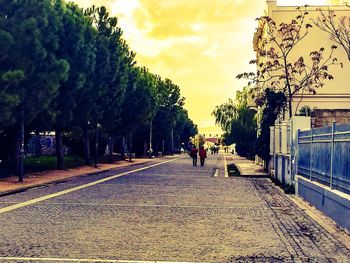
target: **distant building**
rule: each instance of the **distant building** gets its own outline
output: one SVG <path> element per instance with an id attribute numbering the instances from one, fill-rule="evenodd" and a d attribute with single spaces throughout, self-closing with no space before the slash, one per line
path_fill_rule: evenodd
<path id="1" fill-rule="evenodd" d="M 206 138 L 205 141 L 211 143 L 212 144 L 216 144 L 220 143 L 220 138 L 216 137 L 212 137 L 210 138 Z"/>

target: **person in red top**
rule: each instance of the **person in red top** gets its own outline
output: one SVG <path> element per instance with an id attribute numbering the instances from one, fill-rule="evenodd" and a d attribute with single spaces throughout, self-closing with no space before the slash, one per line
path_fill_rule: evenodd
<path id="1" fill-rule="evenodd" d="M 194 144 L 191 150 L 190 155 L 192 158 L 193 162 L 193 166 L 197 166 L 197 155 L 198 151 L 195 145 Z"/>
<path id="2" fill-rule="evenodd" d="M 204 166 L 205 158 L 207 158 L 207 151 L 203 148 L 205 147 L 200 147 L 199 152 L 200 162 L 201 166 Z"/>

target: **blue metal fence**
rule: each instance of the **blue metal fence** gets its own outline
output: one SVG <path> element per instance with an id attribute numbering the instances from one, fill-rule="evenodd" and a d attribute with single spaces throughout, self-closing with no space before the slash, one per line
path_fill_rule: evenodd
<path id="1" fill-rule="evenodd" d="M 309 131 L 298 131 L 297 144 L 298 144 L 297 155 L 297 174 L 309 179 L 313 180 L 341 191 L 350 194 L 350 125 L 335 125 L 335 122 L 332 127 L 326 127 L 308 130 Z"/>

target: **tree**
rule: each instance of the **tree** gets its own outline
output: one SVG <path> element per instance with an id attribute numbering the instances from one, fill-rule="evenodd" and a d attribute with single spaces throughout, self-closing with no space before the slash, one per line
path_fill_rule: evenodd
<path id="1" fill-rule="evenodd" d="M 308 12 L 301 10 L 299 15 L 289 23 L 282 23 L 279 25 L 271 18 L 267 16 L 260 17 L 258 20 L 261 26 L 266 29 L 267 37 L 263 40 L 265 41 L 261 46 L 257 48 L 257 59 L 250 62 L 257 65 L 257 72 L 244 73 L 237 75 L 237 78 L 244 78 L 255 84 L 256 102 L 261 107 L 264 95 L 264 90 L 268 87 L 276 91 L 281 91 L 286 95 L 288 107 L 289 117 L 293 116 L 292 102 L 295 95 L 302 95 L 306 93 L 312 94 L 316 94 L 316 90 L 324 85 L 324 80 L 332 80 L 333 76 L 328 73 L 328 67 L 339 64 L 333 54 L 336 47 L 333 45 L 328 56 L 324 57 L 325 50 L 322 46 L 319 50 L 310 52 L 309 57 L 310 63 L 302 56 L 295 60 L 291 59 L 294 50 L 308 34 L 309 30 L 312 26 L 305 22 Z M 297 113 L 298 106 L 294 109 Z"/>
<path id="2" fill-rule="evenodd" d="M 253 160 L 255 153 L 256 129 L 256 121 L 255 116 L 256 112 L 248 108 L 246 104 L 238 105 L 236 115 L 231 124 L 231 131 L 227 137 L 225 143 L 228 145 L 234 143 L 236 144 L 236 148 L 238 155 L 246 157 Z"/>
<path id="3" fill-rule="evenodd" d="M 158 99 L 159 99 L 157 112 L 154 118 L 154 136 L 155 134 L 157 148 L 166 138 L 170 138 L 170 152 L 172 153 L 174 149 L 174 129 L 176 125 L 179 115 L 180 108 L 182 108 L 184 104 L 184 99 L 181 95 L 179 86 L 175 85 L 170 79 L 161 80 L 159 77 L 158 82 Z"/>
<path id="4" fill-rule="evenodd" d="M 121 124 L 120 133 L 124 136 L 129 136 L 129 145 L 130 157 L 131 159 L 132 141 L 132 135 L 136 129 L 146 125 L 152 116 L 155 103 L 154 98 L 156 92 L 153 85 L 149 82 L 149 78 L 152 78 L 146 69 L 138 67 L 130 68 L 128 86 L 123 104 L 121 108 L 122 109 L 121 118 Z"/>
<path id="5" fill-rule="evenodd" d="M 236 113 L 236 109 L 234 101 L 231 99 L 229 99 L 228 102 L 220 105 L 216 106 L 212 114 L 215 118 L 215 123 L 221 126 L 222 130 L 228 133 L 230 132 L 232 121 L 234 118 Z"/>
<path id="6" fill-rule="evenodd" d="M 309 106 L 306 105 L 302 107 L 301 108 L 299 111 L 298 116 L 311 116 L 311 110 Z"/>
<path id="7" fill-rule="evenodd" d="M 224 134 L 225 142 L 228 145 L 234 143 L 236 144 L 236 149 L 238 154 L 246 157 L 252 159 L 254 158 L 255 152 L 256 130 L 257 126 L 256 117 L 255 119 L 256 112 L 248 107 L 248 101 L 249 87 L 245 87 L 242 91 L 238 91 L 236 95 L 235 104 L 235 113 L 233 118 L 231 122 L 229 133 Z"/>
<path id="8" fill-rule="evenodd" d="M 23 181 L 24 136 L 24 129 L 39 113 L 48 108 L 51 101 L 57 94 L 60 81 L 66 79 L 68 74 L 69 66 L 66 60 L 57 57 L 56 52 L 59 47 L 59 40 L 58 33 L 62 24 L 60 18 L 51 4 L 52 1 L 44 0 L 35 0 L 31 1 L 3 1 L 0 3 L 2 32 L 8 36 L 4 42 L 8 41 L 11 48 L 6 56 L 2 58 L 1 68 L 1 72 L 7 72 L 7 75 L 2 74 L 2 80 L 11 80 L 6 90 L 10 94 L 15 94 L 14 96 L 18 101 L 13 115 L 16 119 L 17 131 L 17 166 L 19 177 L 19 182 Z"/>
<path id="9" fill-rule="evenodd" d="M 96 66 L 96 42 L 97 34 L 95 29 L 91 26 L 86 29 L 84 36 L 86 41 L 87 50 L 89 47 L 91 50 L 90 56 L 89 66 L 86 71 L 86 78 L 82 87 L 75 95 L 75 99 L 76 103 L 73 109 L 73 120 L 74 128 L 80 129 L 82 133 L 83 143 L 83 148 L 85 163 L 87 165 L 91 165 L 90 138 L 90 134 L 95 108 L 93 102 L 98 94 L 98 92 L 95 88 L 92 80 L 93 78 Z"/>
<path id="10" fill-rule="evenodd" d="M 323 31 L 327 32 L 330 36 L 330 38 L 342 47 L 346 53 L 349 61 L 350 61 L 350 20 L 349 16 L 342 16 L 337 19 L 335 11 L 328 8 L 327 10 L 318 9 L 320 16 L 316 19 L 313 20 L 314 24 Z"/>
<path id="11" fill-rule="evenodd" d="M 217 124 L 221 124 L 221 126 L 224 131 L 223 137 L 225 145 L 236 144 L 236 149 L 239 155 L 248 157 L 249 158 L 253 158 L 255 152 L 254 150 L 254 146 L 256 138 L 256 121 L 255 116 L 256 112 L 248 108 L 248 101 L 249 87 L 245 87 L 242 91 L 237 92 L 235 101 L 229 100 L 229 102 L 218 106 L 215 108 L 212 114 L 215 116 Z"/>
<path id="12" fill-rule="evenodd" d="M 196 134 L 192 137 L 191 138 L 191 144 L 196 146 L 198 148 L 203 147 L 205 143 L 205 137 L 201 134 Z"/>
<path id="13" fill-rule="evenodd" d="M 156 140 L 166 137 L 169 133 L 181 137 L 183 132 L 192 133 L 194 124 L 183 111 L 183 99 L 180 95 L 180 88 L 168 80 L 163 81 L 160 77 L 149 72 L 147 68 L 136 67 L 135 56 L 122 37 L 122 31 L 117 24 L 117 18 L 110 17 L 105 7 L 91 8 L 84 11 L 71 2 L 67 4 L 62 0 L 14 0 L 6 1 L 0 0 L 0 131 L 2 142 L 17 130 L 17 159 L 21 182 L 23 178 L 24 133 L 32 132 L 56 130 L 57 165 L 60 169 L 64 168 L 62 148 L 62 139 L 75 134 L 74 140 L 83 137 L 85 162 L 90 165 L 90 134 L 95 131 L 95 165 L 97 164 L 98 138 L 109 139 L 110 158 L 113 150 L 113 135 L 129 136 L 130 150 L 132 134 L 148 125 L 151 131 L 153 119 L 165 121 L 156 125 L 162 133 L 156 134 Z M 150 131 L 150 147 L 153 134 Z M 78 144 L 73 142 L 77 149 Z"/>
<path id="14" fill-rule="evenodd" d="M 94 72 L 89 79 L 93 85 L 86 99 L 86 103 L 90 106 L 85 113 L 87 117 L 86 122 L 92 124 L 95 130 L 95 166 L 97 166 L 97 159 L 99 146 L 98 139 L 99 138 L 98 131 L 101 127 L 109 134 L 111 146 L 113 141 L 112 137 L 117 128 L 120 127 L 120 122 L 121 106 L 123 102 L 128 79 L 128 72 L 133 63 L 134 53 L 130 52 L 125 42 L 122 38 L 122 30 L 117 26 L 117 17 L 111 17 L 104 6 L 97 8 L 93 7 L 86 10 L 85 14 L 91 18 L 93 25 L 96 29 L 95 48 L 96 63 Z"/>
<path id="15" fill-rule="evenodd" d="M 184 144 L 183 146 L 187 148 L 187 143 L 189 142 L 189 138 L 193 136 L 198 133 L 198 130 L 196 125 L 194 125 L 193 121 L 189 118 L 187 110 L 181 107 L 178 107 L 178 117 L 175 128 L 174 129 L 174 137 L 177 139 L 174 141 L 178 141 L 178 148 L 182 147 L 182 143 Z"/>
<path id="16" fill-rule="evenodd" d="M 0 113 L 1 111 L 0 120 L 0 130 L 4 128 L 8 127 L 15 123 L 15 117 L 13 113 L 16 107 L 19 103 L 19 95 L 14 92 L 18 84 L 23 80 L 24 76 L 23 71 L 19 70 L 5 70 L 0 73 L 0 88 L 1 86 L 0 94 Z M 8 52 L 5 48 L 4 52 Z"/>
<path id="17" fill-rule="evenodd" d="M 270 126 L 274 126 L 276 120 L 281 111 L 285 108 L 286 104 L 286 98 L 283 92 L 276 92 L 266 88 L 264 98 L 262 119 L 260 125 L 260 133 L 257 139 L 256 146 L 256 154 L 260 157 L 265 161 L 265 169 L 267 169 L 267 165 L 270 159 Z"/>
<path id="18" fill-rule="evenodd" d="M 7 15 L 11 10 L 11 6 L 3 1 L 0 1 L 0 47 L 1 45 L 0 54 L 0 114 L 0 130 L 10 126 L 15 123 L 15 118 L 14 113 L 15 107 L 19 105 L 20 101 L 19 94 L 16 93 L 16 89 L 19 84 L 24 78 L 24 72 L 20 68 L 8 65 L 3 62 L 9 61 L 13 52 L 12 48 L 14 44 L 15 38 L 13 35 L 14 32 L 10 31 L 7 27 L 10 23 L 9 23 Z"/>
<path id="19" fill-rule="evenodd" d="M 110 71 L 108 85 L 107 95 L 105 98 L 104 105 L 106 105 L 101 121 L 102 125 L 109 136 L 109 161 L 112 162 L 112 154 L 114 146 L 114 134 L 119 133 L 122 126 L 122 117 L 123 104 L 126 99 L 128 89 L 134 89 L 130 84 L 130 72 L 135 63 L 134 59 L 135 53 L 131 51 L 126 43 L 122 38 L 122 30 L 117 27 L 117 19 L 110 18 L 115 28 L 112 32 L 109 41 L 110 59 Z"/>
<path id="20" fill-rule="evenodd" d="M 146 143 L 148 140 L 148 150 L 150 154 L 152 153 L 153 149 L 152 150 L 153 144 L 152 146 L 153 130 L 153 122 L 154 118 L 157 113 L 159 105 L 159 97 L 158 86 L 160 82 L 160 77 L 149 72 L 149 71 L 146 67 L 142 67 L 139 73 L 138 84 L 142 86 L 147 87 L 150 97 L 148 97 L 149 112 L 148 113 L 146 121 L 146 126 L 148 130 L 148 139 L 144 139 Z"/>
<path id="21" fill-rule="evenodd" d="M 53 125 L 56 137 L 56 145 L 57 169 L 65 169 L 63 154 L 62 143 L 62 133 L 73 128 L 76 118 L 74 118 L 74 112 L 75 108 L 80 101 L 80 95 L 84 94 L 83 90 L 86 86 L 87 77 L 93 73 L 95 60 L 94 47 L 94 43 L 91 39 L 91 33 L 89 33 L 91 23 L 78 6 L 72 3 L 66 5 L 57 1 L 55 8 L 62 17 L 63 26 L 59 36 L 61 45 L 57 52 L 58 56 L 69 62 L 70 70 L 67 80 L 61 82 L 58 95 L 52 104 L 50 110 L 53 117 Z"/>

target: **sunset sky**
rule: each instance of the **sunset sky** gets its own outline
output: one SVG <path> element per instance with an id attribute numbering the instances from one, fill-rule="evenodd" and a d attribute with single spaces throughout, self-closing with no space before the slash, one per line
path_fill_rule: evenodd
<path id="1" fill-rule="evenodd" d="M 266 0 L 110 0 L 75 0 L 81 7 L 87 7 L 93 4 L 97 6 L 103 5 L 107 7 L 112 15 L 119 17 L 119 26 L 124 30 L 124 37 L 128 42 L 131 49 L 137 53 L 136 59 L 139 65 L 147 66 L 154 73 L 158 74 L 164 78 L 168 78 L 181 87 L 182 95 L 187 98 L 185 107 L 189 112 L 190 117 L 199 127 L 200 133 L 217 133 L 219 129 L 214 129 L 214 120 L 211 114 L 216 105 L 226 102 L 230 98 L 234 98 L 236 91 L 242 89 L 246 82 L 234 77 L 241 72 L 255 70 L 248 63 L 254 56 L 252 45 L 253 34 L 256 27 L 255 18 L 264 14 Z M 324 0 L 307 1 L 303 0 L 281 0 L 278 4 L 325 4 Z"/>

